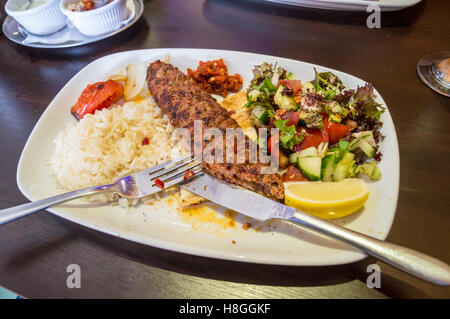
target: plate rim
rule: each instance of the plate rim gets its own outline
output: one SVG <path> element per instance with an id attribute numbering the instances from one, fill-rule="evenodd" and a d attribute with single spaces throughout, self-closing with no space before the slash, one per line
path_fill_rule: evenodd
<path id="1" fill-rule="evenodd" d="M 130 235 L 116 232 L 91 223 L 68 216 L 50 207 L 47 211 L 59 217 L 70 221 L 82 226 L 110 235 L 148 246 L 196 256 L 252 263 L 291 266 L 326 266 L 346 264 L 359 261 L 369 256 L 363 252 L 358 250 L 350 251 L 348 255 L 340 256 L 338 261 L 322 263 L 317 261 L 313 262 L 301 262 L 303 263 L 285 261 L 279 262 L 269 258 L 255 258 L 255 256 L 248 258 L 239 254 L 225 254 L 200 247 L 179 243 L 175 244 L 155 238 L 151 239 L 152 243 L 137 238 Z M 89 63 L 76 73 L 58 92 L 49 103 L 30 133 L 21 153 L 17 166 L 16 177 L 16 181 L 19 189 L 24 196 L 29 200 L 36 200 L 28 192 L 25 188 L 20 177 L 26 151 L 29 147 L 31 138 L 39 126 L 42 125 L 43 118 L 50 112 L 50 105 L 78 75 L 93 64 L 111 56 L 146 51 L 171 55 L 171 51 L 189 51 L 194 53 L 203 51 L 230 52 L 236 54 L 244 54 L 262 58 L 268 57 L 293 62 L 300 62 L 311 67 L 317 67 L 326 69 L 332 72 L 335 71 L 368 83 L 367 81 L 348 73 L 313 63 L 277 56 L 241 51 L 214 49 L 188 48 L 151 48 L 149 49 L 144 49 L 123 51 L 110 54 L 101 57 Z M 398 202 L 400 183 L 400 155 L 397 136 L 395 126 L 387 105 L 379 92 L 374 88 L 375 93 L 382 100 L 388 111 L 389 116 L 386 120 L 390 120 L 393 128 L 392 135 L 393 140 L 396 151 L 396 156 L 393 160 L 396 187 L 394 188 L 395 192 L 392 197 L 393 205 L 393 213 L 389 215 L 390 219 L 386 220 L 388 225 L 384 233 L 376 238 L 385 240 L 389 234 L 396 214 Z"/>
<path id="2" fill-rule="evenodd" d="M 263 0 L 271 3 L 276 3 L 290 6 L 314 8 L 327 10 L 350 11 L 366 11 L 366 8 L 371 4 L 376 4 L 380 7 L 381 11 L 396 11 L 404 9 L 416 5 L 423 0 L 409 0 L 410 3 L 401 4 L 403 3 L 374 2 L 369 2 L 366 0 L 342 0 L 338 1 L 334 0 Z"/>
<path id="3" fill-rule="evenodd" d="M 69 48 L 89 44 L 109 38 L 129 28 L 137 22 L 141 17 L 143 13 L 144 9 L 144 5 L 143 0 L 133 0 L 134 4 L 139 4 L 139 10 L 135 10 L 135 15 L 133 19 L 127 24 L 121 28 L 110 33 L 109 33 L 95 37 L 86 41 L 80 41 L 67 44 L 68 43 L 55 44 L 33 43 L 26 44 L 16 38 L 8 32 L 6 32 L 6 25 L 10 23 L 15 23 L 16 25 L 20 25 L 12 16 L 7 15 L 2 25 L 2 31 L 5 36 L 11 41 L 17 44 L 28 47 L 46 49 Z M 63 27 L 66 28 L 67 26 Z"/>

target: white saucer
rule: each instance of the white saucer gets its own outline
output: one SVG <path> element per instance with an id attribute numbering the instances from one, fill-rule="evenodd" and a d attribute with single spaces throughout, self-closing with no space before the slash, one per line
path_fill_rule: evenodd
<path id="1" fill-rule="evenodd" d="M 125 30 L 133 25 L 142 15 L 144 7 L 142 0 L 127 0 L 127 6 L 129 13 L 129 17 L 120 28 L 110 33 L 92 37 L 86 36 L 81 33 L 69 23 L 68 25 L 61 30 L 55 33 L 45 37 L 29 34 L 16 20 L 9 16 L 7 16 L 3 24 L 2 30 L 7 38 L 14 42 L 24 46 L 39 48 L 64 48 L 78 46 L 98 41 L 115 35 Z"/>

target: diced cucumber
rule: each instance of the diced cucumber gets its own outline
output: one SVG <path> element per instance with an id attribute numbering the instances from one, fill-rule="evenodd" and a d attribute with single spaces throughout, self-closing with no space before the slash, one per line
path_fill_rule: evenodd
<path id="1" fill-rule="evenodd" d="M 300 152 L 296 152 L 289 155 L 289 163 L 291 164 L 295 164 L 299 161 L 297 161 L 298 157 L 300 157 L 301 150 Z"/>
<path id="2" fill-rule="evenodd" d="M 270 113 L 269 109 L 265 107 L 260 105 L 256 105 L 252 110 L 252 113 L 255 118 L 265 124 L 269 118 L 270 117 Z"/>
<path id="3" fill-rule="evenodd" d="M 341 123 L 342 119 L 342 117 L 338 114 L 329 114 L 329 121 L 336 123 Z"/>
<path id="4" fill-rule="evenodd" d="M 300 157 L 315 156 L 319 156 L 317 148 L 313 147 L 310 147 L 308 148 L 295 153 L 290 154 L 289 157 L 289 161 L 291 164 L 295 164 L 299 161 L 297 159 Z"/>
<path id="5" fill-rule="evenodd" d="M 321 164 L 322 160 L 321 157 L 317 156 L 307 156 L 305 157 L 298 157 L 298 166 L 302 174 L 310 181 L 320 181 L 321 171 Z"/>
<path id="6" fill-rule="evenodd" d="M 308 93 L 312 93 L 316 91 L 315 90 L 314 86 L 311 82 L 307 81 L 302 84 L 302 93 L 304 94 Z"/>
<path id="7" fill-rule="evenodd" d="M 365 137 L 359 137 L 350 143 L 349 148 L 352 151 L 356 150 L 358 148 L 365 153 L 368 157 L 372 158 L 374 156 L 375 152 L 375 148 L 367 141 Z"/>
<path id="8" fill-rule="evenodd" d="M 363 139 L 359 141 L 358 146 L 369 158 L 372 158 L 375 154 L 375 148 L 370 145 L 365 139 Z"/>
<path id="9" fill-rule="evenodd" d="M 258 98 L 258 96 L 262 93 L 259 90 L 255 89 L 254 89 L 248 93 L 248 100 L 251 102 L 256 102 Z"/>
<path id="10" fill-rule="evenodd" d="M 290 110 L 296 110 L 298 107 L 296 102 L 293 96 L 283 95 L 282 93 L 285 87 L 282 85 L 280 85 L 274 97 L 274 102 L 281 108 L 289 111 Z"/>
<path id="11" fill-rule="evenodd" d="M 292 80 L 296 80 L 296 79 L 295 75 L 291 72 L 289 72 L 288 74 L 287 72 L 286 79 Z"/>
<path id="12" fill-rule="evenodd" d="M 373 132 L 371 131 L 363 131 L 361 132 L 353 133 L 353 136 L 356 138 L 364 139 L 367 142 L 373 147 L 376 147 L 376 143 L 374 138 L 373 136 Z"/>
<path id="13" fill-rule="evenodd" d="M 349 169 L 353 166 L 354 162 L 354 154 L 350 152 L 347 152 L 343 157 L 337 164 L 334 171 L 333 176 L 333 180 L 335 181 L 339 181 L 344 179 L 348 177 Z"/>
<path id="14" fill-rule="evenodd" d="M 318 151 L 316 147 L 308 147 L 310 148 L 303 149 L 303 150 L 298 153 L 300 153 L 299 156 L 301 157 L 314 156 L 318 156 Z"/>
<path id="15" fill-rule="evenodd" d="M 333 181 L 333 177 L 336 164 L 336 153 L 332 152 L 333 153 L 329 153 L 322 159 L 321 168 L 321 177 L 322 181 L 329 182 Z"/>
<path id="16" fill-rule="evenodd" d="M 377 165 L 375 160 L 370 161 L 372 162 L 362 164 L 358 167 L 359 171 L 359 173 L 367 175 L 370 179 L 375 181 L 380 179 L 381 177 L 381 172 Z"/>
<path id="17" fill-rule="evenodd" d="M 348 147 L 350 151 L 353 151 L 357 149 L 358 148 L 358 144 L 361 139 L 362 138 L 356 138 L 349 143 L 349 147 Z"/>

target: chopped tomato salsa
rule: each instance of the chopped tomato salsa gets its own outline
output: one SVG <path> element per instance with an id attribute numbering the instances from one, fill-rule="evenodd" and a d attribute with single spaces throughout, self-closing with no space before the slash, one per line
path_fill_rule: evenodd
<path id="1" fill-rule="evenodd" d="M 107 107 L 116 102 L 123 96 L 124 90 L 123 85 L 116 81 L 112 80 L 108 80 L 104 82 L 98 82 L 88 85 L 83 91 L 78 99 L 76 104 L 72 107 L 71 111 L 74 116 L 79 120 L 83 118 L 86 114 L 94 114 L 96 110 L 100 110 Z"/>
<path id="2" fill-rule="evenodd" d="M 214 94 L 218 94 L 224 97 L 228 96 L 228 92 L 237 92 L 242 88 L 243 80 L 239 74 L 231 75 L 228 74 L 227 66 L 224 63 L 223 58 L 218 60 L 206 61 L 207 62 L 200 61 L 196 71 L 189 68 L 187 70 L 188 75 L 203 87 L 207 92 Z"/>

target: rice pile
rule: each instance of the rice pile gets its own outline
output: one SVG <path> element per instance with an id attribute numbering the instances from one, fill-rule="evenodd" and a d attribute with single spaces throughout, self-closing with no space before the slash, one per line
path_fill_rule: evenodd
<path id="1" fill-rule="evenodd" d="M 86 187 L 114 183 L 117 179 L 130 174 L 151 167 L 172 158 L 174 145 L 170 138 L 173 129 L 166 116 L 162 114 L 160 108 L 146 100 L 138 102 L 129 102 L 123 105 L 97 111 L 94 115 L 88 114 L 79 122 L 69 124 L 65 130 L 58 135 L 55 141 L 55 150 L 50 162 L 57 184 L 66 190 L 73 190 Z M 105 202 L 119 199 L 108 193 L 89 198 Z M 142 142 L 147 138 L 148 144 Z"/>

